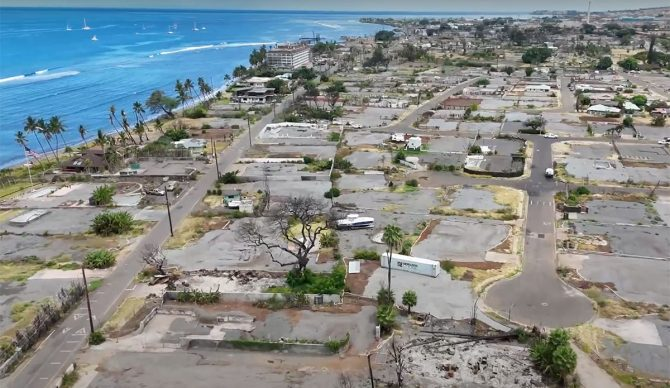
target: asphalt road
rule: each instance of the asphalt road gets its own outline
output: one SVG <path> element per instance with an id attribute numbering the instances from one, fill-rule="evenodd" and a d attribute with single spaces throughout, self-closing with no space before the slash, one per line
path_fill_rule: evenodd
<path id="1" fill-rule="evenodd" d="M 544 176 L 544 170 L 552 165 L 551 146 L 552 141 L 536 135 L 534 139 L 534 158 L 530 177 L 522 184 L 528 195 L 528 206 L 526 214 L 525 242 L 522 271 L 520 275 L 496 283 L 488 289 L 483 302 L 502 316 L 525 325 L 554 328 L 578 325 L 591 319 L 594 313 L 591 301 L 580 292 L 562 282 L 556 272 L 555 206 L 553 198 L 557 185 L 555 181 Z"/>
<path id="2" fill-rule="evenodd" d="M 57 326 L 35 350 L 33 355 L 22 363 L 4 382 L 7 387 L 26 388 L 34 388 L 51 387 L 58 382 L 64 371 L 74 360 L 76 352 L 86 345 L 90 329 L 85 301 Z M 102 286 L 91 294 L 91 308 L 93 316 L 96 329 L 111 316 L 119 304 L 134 287 L 133 283 L 136 275 L 144 266 L 140 256 L 146 244 L 162 245 L 170 235 L 169 223 L 166 215 L 141 241 L 137 246 L 114 271 L 109 277 L 105 278 Z M 216 168 L 212 164 L 199 178 L 191 189 L 184 194 L 179 201 L 171 206 L 171 215 L 175 229 L 192 211 L 196 205 L 205 195 L 207 190 L 213 186 L 217 178 Z M 236 139 L 231 146 L 219 155 L 219 167 L 222 174 L 249 149 L 249 137 L 244 134 Z M 270 113 L 252 127 L 252 137 L 256 137 L 262 128 L 272 121 L 273 117 Z M 277 106 L 277 112 L 283 111 L 292 101 L 288 97 L 282 104 Z"/>

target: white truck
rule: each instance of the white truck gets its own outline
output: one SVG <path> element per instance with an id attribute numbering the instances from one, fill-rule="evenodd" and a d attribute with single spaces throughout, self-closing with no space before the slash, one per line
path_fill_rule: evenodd
<path id="1" fill-rule="evenodd" d="M 404 271 L 432 277 L 437 277 L 441 272 L 440 262 L 432 260 L 414 257 L 393 253 L 391 256 L 391 266 L 392 270 L 400 270 Z M 380 258 L 382 268 L 389 268 L 388 252 L 384 252 Z"/>
<path id="2" fill-rule="evenodd" d="M 370 217 L 363 217 L 356 214 L 349 214 L 343 219 L 337 220 L 337 229 L 343 230 L 354 229 L 363 229 L 374 228 L 374 218 Z"/>

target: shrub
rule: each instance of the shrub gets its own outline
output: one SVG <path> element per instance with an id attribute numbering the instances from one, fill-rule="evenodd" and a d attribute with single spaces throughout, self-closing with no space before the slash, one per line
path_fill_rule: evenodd
<path id="1" fill-rule="evenodd" d="M 478 145 L 477 145 L 474 144 L 469 147 L 468 152 L 470 154 L 481 154 L 482 152 L 481 147 Z"/>
<path id="2" fill-rule="evenodd" d="M 410 255 L 411 251 L 412 246 L 413 248 L 414 242 L 410 239 L 405 239 L 402 243 L 402 245 L 399 253 L 402 255 Z"/>
<path id="3" fill-rule="evenodd" d="M 406 155 L 404 151 L 401 150 L 397 152 L 394 157 L 394 163 L 401 163 L 399 162 L 406 159 Z"/>
<path id="4" fill-rule="evenodd" d="M 405 182 L 405 185 L 412 187 L 418 187 L 419 184 L 417 180 L 415 179 L 410 179 Z"/>
<path id="5" fill-rule="evenodd" d="M 657 116 L 653 118 L 651 122 L 651 125 L 657 127 L 661 127 L 665 126 L 666 120 L 664 116 Z"/>
<path id="6" fill-rule="evenodd" d="M 452 270 L 456 267 L 455 266 L 452 261 L 448 260 L 444 260 L 446 261 L 441 261 L 440 263 L 441 269 L 447 272 L 453 271 Z"/>
<path id="7" fill-rule="evenodd" d="M 331 181 L 334 181 L 341 178 L 342 174 L 338 171 L 333 171 L 330 178 Z"/>
<path id="8" fill-rule="evenodd" d="M 376 261 L 380 260 L 381 256 L 380 255 L 377 251 L 369 249 L 359 249 L 354 252 L 354 259 L 359 260 L 369 260 Z"/>
<path id="9" fill-rule="evenodd" d="M 212 126 L 210 124 L 204 123 L 201 127 L 202 130 L 205 130 L 212 129 Z"/>
<path id="10" fill-rule="evenodd" d="M 308 156 L 304 156 L 303 159 L 304 164 L 311 164 L 315 162 L 315 158 Z"/>
<path id="11" fill-rule="evenodd" d="M 378 306 L 377 312 L 376 314 L 377 322 L 380 326 L 382 332 L 387 333 L 391 331 L 395 325 L 396 314 L 395 307 L 387 304 Z"/>
<path id="12" fill-rule="evenodd" d="M 574 195 L 575 194 L 579 196 L 585 195 L 589 195 L 590 194 L 590 190 L 587 188 L 583 186 L 579 186 L 581 187 L 577 187 L 574 191 Z"/>
<path id="13" fill-rule="evenodd" d="M 89 339 L 89 344 L 92 345 L 98 345 L 103 343 L 106 339 L 104 335 L 101 331 L 95 331 L 90 334 Z"/>
<path id="14" fill-rule="evenodd" d="M 123 234 L 131 231 L 134 225 L 134 221 L 132 215 L 126 211 L 120 212 L 108 212 L 106 211 L 96 216 L 93 221 L 92 230 L 96 235 L 106 236 Z"/>
<path id="15" fill-rule="evenodd" d="M 316 274 L 307 268 L 301 272 L 297 268 L 291 271 L 287 274 L 286 283 L 294 292 L 302 292 L 308 294 L 339 294 L 344 288 L 344 283 L 346 271 L 344 265 L 338 264 L 329 275 L 321 273 Z"/>
<path id="16" fill-rule="evenodd" d="M 412 290 L 408 290 L 403 294 L 402 299 L 402 304 L 406 306 L 407 306 L 408 315 L 410 312 L 411 314 L 411 308 L 417 305 L 417 293 Z"/>
<path id="17" fill-rule="evenodd" d="M 389 289 L 385 287 L 381 287 L 378 291 L 377 296 L 377 301 L 379 305 L 394 305 L 395 303 L 395 298 L 394 291 Z"/>
<path id="18" fill-rule="evenodd" d="M 206 292 L 198 290 L 185 290 L 179 292 L 176 298 L 178 302 L 187 303 L 194 303 L 200 305 L 217 303 L 219 300 L 220 294 L 219 290 L 215 291 Z"/>
<path id="19" fill-rule="evenodd" d="M 320 243 L 321 247 L 326 248 L 334 248 L 338 246 L 339 240 L 339 239 L 336 233 L 332 231 L 328 231 L 323 233 L 320 235 Z"/>
<path id="20" fill-rule="evenodd" d="M 112 267 L 116 263 L 116 259 L 114 254 L 107 250 L 96 250 L 88 253 L 84 260 L 84 265 L 86 268 L 101 269 Z"/>
<path id="21" fill-rule="evenodd" d="M 164 135 L 172 141 L 177 141 L 188 138 L 190 137 L 189 133 L 184 129 L 182 128 L 176 129 L 178 128 L 172 128 L 165 131 Z"/>
<path id="22" fill-rule="evenodd" d="M 206 117 L 207 113 L 205 109 L 202 107 L 193 107 L 195 108 L 188 109 L 184 111 L 184 116 L 191 119 L 197 119 Z"/>
<path id="23" fill-rule="evenodd" d="M 115 187 L 108 185 L 104 185 L 98 187 L 93 191 L 91 199 L 91 204 L 95 206 L 107 206 L 113 204 L 113 196 L 115 193 Z"/>
<path id="24" fill-rule="evenodd" d="M 331 340 L 324 343 L 324 344 L 328 349 L 334 353 L 338 352 L 341 349 L 349 343 L 350 338 L 350 334 L 347 332 L 344 338 L 339 340 Z"/>
<path id="25" fill-rule="evenodd" d="M 337 156 L 336 155 L 334 162 L 334 168 L 337 169 L 341 170 L 346 171 L 350 170 L 353 166 L 351 162 L 341 157 Z"/>
<path id="26" fill-rule="evenodd" d="M 239 183 L 238 174 L 239 174 L 239 170 L 234 170 L 236 171 L 232 171 L 224 173 L 219 180 L 220 183 L 225 184 L 232 184 Z"/>
<path id="27" fill-rule="evenodd" d="M 340 190 L 338 188 L 334 187 L 328 191 L 324 193 L 324 197 L 329 199 L 332 198 L 336 198 L 340 196 L 341 194 Z"/>
<path id="28" fill-rule="evenodd" d="M 340 140 L 340 133 L 338 132 L 331 132 L 328 136 L 328 141 L 335 142 L 339 142 Z"/>
<path id="29" fill-rule="evenodd" d="M 541 371 L 546 374 L 561 381 L 574 372 L 576 365 L 576 353 L 570 348 L 569 341 L 569 335 L 567 331 L 563 329 L 558 329 L 552 331 L 548 337 L 542 337 L 535 341 L 531 347 L 530 355 L 532 360 Z"/>

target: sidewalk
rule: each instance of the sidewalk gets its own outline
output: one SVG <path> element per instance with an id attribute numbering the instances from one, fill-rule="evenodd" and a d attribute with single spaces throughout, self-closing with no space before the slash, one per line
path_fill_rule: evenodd
<path id="1" fill-rule="evenodd" d="M 577 363 L 576 372 L 582 386 L 585 388 L 620 387 L 620 385 L 609 375 L 603 370 L 585 353 L 576 346 L 571 343 L 571 347 L 577 353 Z"/>

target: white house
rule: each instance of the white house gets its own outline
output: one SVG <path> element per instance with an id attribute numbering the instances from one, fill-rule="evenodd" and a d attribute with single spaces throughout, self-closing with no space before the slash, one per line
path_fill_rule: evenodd
<path id="1" fill-rule="evenodd" d="M 420 150 L 422 146 L 422 140 L 421 138 L 417 136 L 413 136 L 408 139 L 406 146 L 407 149 L 418 150 Z"/>
<path id="2" fill-rule="evenodd" d="M 265 87 L 266 84 L 274 78 L 270 77 L 258 77 L 254 76 L 249 78 L 245 80 L 246 83 L 253 87 L 255 87 L 260 88 Z"/>
<path id="3" fill-rule="evenodd" d="M 201 155 L 205 150 L 207 146 L 207 141 L 203 139 L 186 138 L 188 139 L 183 139 L 178 141 L 172 142 L 173 146 L 176 148 L 184 148 L 188 150 L 192 156 L 197 155 Z"/>
<path id="4" fill-rule="evenodd" d="M 623 108 L 625 112 L 630 113 L 636 113 L 640 111 L 641 109 L 635 104 L 629 101 L 625 101 L 623 104 Z"/>
<path id="5" fill-rule="evenodd" d="M 587 113 L 591 114 L 602 115 L 613 114 L 618 114 L 622 110 L 618 109 L 620 108 L 610 107 L 600 104 L 596 105 L 593 105 L 587 109 Z"/>
<path id="6" fill-rule="evenodd" d="M 551 91 L 551 87 L 548 85 L 544 84 L 541 84 L 537 85 L 528 85 L 525 87 L 525 91 L 528 92 L 547 92 Z"/>

